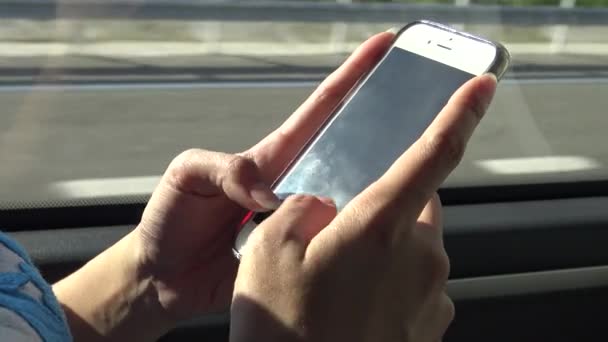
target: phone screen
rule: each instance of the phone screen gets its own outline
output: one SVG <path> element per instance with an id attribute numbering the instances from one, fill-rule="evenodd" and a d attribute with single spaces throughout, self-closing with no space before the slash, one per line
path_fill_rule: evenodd
<path id="1" fill-rule="evenodd" d="M 363 84 L 358 89 L 341 107 L 293 165 L 274 186 L 275 193 L 281 198 L 294 193 L 304 193 L 333 198 L 339 211 L 355 196 L 380 177 L 401 154 L 418 139 L 457 89 L 474 75 L 441 63 L 395 46 L 389 52 Z"/>

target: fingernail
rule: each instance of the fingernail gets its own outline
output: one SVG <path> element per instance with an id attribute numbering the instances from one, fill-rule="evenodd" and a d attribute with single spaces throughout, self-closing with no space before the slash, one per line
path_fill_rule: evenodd
<path id="1" fill-rule="evenodd" d="M 497 78 L 495 74 L 490 72 L 488 72 L 483 75 L 487 77 L 493 78 L 494 82 L 497 83 Z"/>
<path id="2" fill-rule="evenodd" d="M 273 193 L 269 186 L 264 183 L 259 182 L 251 187 L 250 194 L 251 196 L 259 205 L 268 210 L 276 210 L 280 206 L 281 202 L 279 198 Z"/>
<path id="3" fill-rule="evenodd" d="M 399 32 L 399 28 L 397 27 L 392 27 L 390 28 L 384 32 L 388 32 L 393 34 L 397 34 Z"/>
<path id="4" fill-rule="evenodd" d="M 484 111 L 488 109 L 493 98 L 496 90 L 497 84 L 497 76 L 492 73 L 488 73 L 484 74 L 484 78 L 485 77 L 492 80 L 492 81 L 484 83 L 484 87 L 481 90 L 480 99 L 482 107 Z"/>
<path id="5" fill-rule="evenodd" d="M 317 198 L 322 202 L 330 206 L 335 207 L 336 207 L 336 203 L 335 202 L 332 198 L 326 197 L 321 197 L 321 196 Z"/>

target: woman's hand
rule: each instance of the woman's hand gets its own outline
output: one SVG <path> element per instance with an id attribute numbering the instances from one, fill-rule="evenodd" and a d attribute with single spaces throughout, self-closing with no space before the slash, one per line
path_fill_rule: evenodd
<path id="1" fill-rule="evenodd" d="M 266 210 L 278 207 L 277 200 L 268 187 L 356 82 L 377 62 L 391 44 L 394 34 L 382 32 L 363 43 L 342 66 L 329 76 L 285 123 L 252 148 L 238 155 L 231 155 L 201 150 L 191 150 L 183 153 L 173 160 L 156 188 L 137 228 L 114 246 L 100 255 L 74 274 L 55 285 L 54 289 L 65 308 L 76 339 L 91 340 L 95 338 L 110 337 L 114 340 L 153 339 L 172 327 L 179 320 L 200 314 L 227 309 L 230 303 L 237 267 L 237 263 L 231 252 L 236 227 L 246 210 Z"/>
<path id="2" fill-rule="evenodd" d="M 449 271 L 449 262 L 443 246 L 440 202 L 435 192 L 462 157 L 467 142 L 491 101 L 496 85 L 495 76 L 485 75 L 469 81 L 459 89 L 418 141 L 403 154 L 381 178 L 356 197 L 338 214 L 330 200 L 303 195 L 290 196 L 275 212 L 255 229 L 244 248 L 235 287 L 230 329 L 232 341 L 440 341 L 454 314 L 453 304 L 445 292 Z"/>

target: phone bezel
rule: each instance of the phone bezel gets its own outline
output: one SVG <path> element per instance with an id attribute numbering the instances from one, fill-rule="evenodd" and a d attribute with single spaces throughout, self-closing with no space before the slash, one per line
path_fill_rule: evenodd
<path id="1" fill-rule="evenodd" d="M 508 51 L 501 43 L 468 33 L 456 29 L 442 24 L 427 20 L 419 20 L 410 23 L 401 28 L 397 33 L 390 48 L 387 50 L 387 54 L 395 45 L 404 32 L 417 25 L 425 25 L 452 35 L 475 41 L 494 47 L 495 51 L 494 58 L 483 72 L 475 73 L 470 72 L 470 73 L 478 75 L 485 73 L 491 73 L 495 75 L 499 81 L 501 79 L 506 71 L 510 61 L 510 55 Z M 469 71 L 440 59 L 434 59 L 441 63 L 455 67 L 467 72 Z M 419 51 L 413 51 L 417 53 Z"/>

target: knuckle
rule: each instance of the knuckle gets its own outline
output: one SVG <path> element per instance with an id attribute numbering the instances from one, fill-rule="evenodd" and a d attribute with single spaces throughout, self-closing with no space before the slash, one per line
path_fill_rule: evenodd
<path id="1" fill-rule="evenodd" d="M 444 248 L 434 248 L 429 250 L 427 257 L 427 261 L 430 279 L 431 283 L 436 285 L 435 288 L 439 287 L 442 288 L 447 281 L 450 273 L 450 264 L 449 259 L 446 252 Z"/>
<path id="2" fill-rule="evenodd" d="M 420 249 L 417 251 L 418 257 L 421 261 L 419 265 L 422 278 L 423 287 L 427 295 L 433 295 L 439 291 L 444 291 L 450 272 L 450 264 L 449 259 L 445 250 L 441 245 L 441 247 L 434 243 L 430 243 L 424 240 L 416 240 Z"/>
<path id="3" fill-rule="evenodd" d="M 318 87 L 316 91 L 316 98 L 318 102 L 332 101 L 333 100 L 342 97 L 344 92 L 342 88 L 333 80 L 336 78 L 335 73 L 327 77 L 325 81 L 320 85 Z"/>
<path id="4" fill-rule="evenodd" d="M 430 135 L 426 140 L 426 149 L 429 157 L 433 158 L 437 157 L 446 162 L 451 167 L 457 166 L 464 154 L 466 145 L 464 139 L 458 135 L 445 131 L 441 131 Z"/>
<path id="5" fill-rule="evenodd" d="M 382 252 L 389 252 L 393 250 L 395 246 L 395 232 L 399 231 L 398 226 L 400 223 L 401 202 L 390 200 L 391 196 L 380 191 L 370 190 L 367 196 L 363 196 L 359 199 L 356 207 L 354 207 L 351 216 L 351 224 L 362 226 L 364 235 L 368 235 L 367 239 Z"/>
<path id="6" fill-rule="evenodd" d="M 250 159 L 244 156 L 240 155 L 231 155 L 226 165 L 226 170 L 222 173 L 225 175 L 240 175 L 249 170 L 255 168 L 254 162 Z"/>
<path id="7" fill-rule="evenodd" d="M 179 168 L 178 169 L 182 167 L 197 156 L 198 155 L 204 151 L 199 149 L 194 148 L 190 148 L 180 153 L 174 158 L 170 164 L 170 169 L 177 168 Z"/>
<path id="8" fill-rule="evenodd" d="M 175 187 L 179 189 L 188 189 L 193 180 L 195 173 L 192 167 L 192 160 L 198 155 L 204 151 L 192 148 L 182 152 L 172 160 L 168 169 L 167 172 L 168 181 Z"/>
<path id="9" fill-rule="evenodd" d="M 455 316 L 455 307 L 454 303 L 451 299 L 451 298 L 446 295 L 445 296 L 446 301 L 445 304 L 445 311 L 446 319 L 448 323 L 448 325 L 454 320 Z"/>
<path id="10" fill-rule="evenodd" d="M 316 197 L 312 195 L 304 194 L 295 194 L 288 197 L 285 201 L 290 208 L 294 208 L 298 210 L 304 210 L 316 207 L 322 205 L 321 201 Z"/>
<path id="11" fill-rule="evenodd" d="M 190 148 L 180 153 L 176 158 L 181 158 L 190 159 L 195 156 L 203 152 L 203 150 L 196 148 Z"/>
<path id="12" fill-rule="evenodd" d="M 273 135 L 276 135 L 276 139 L 271 140 L 276 143 L 280 141 L 282 146 L 297 146 L 301 144 L 297 139 L 297 135 L 293 133 L 293 128 L 289 127 L 285 127 L 282 125 L 274 131 Z"/>

